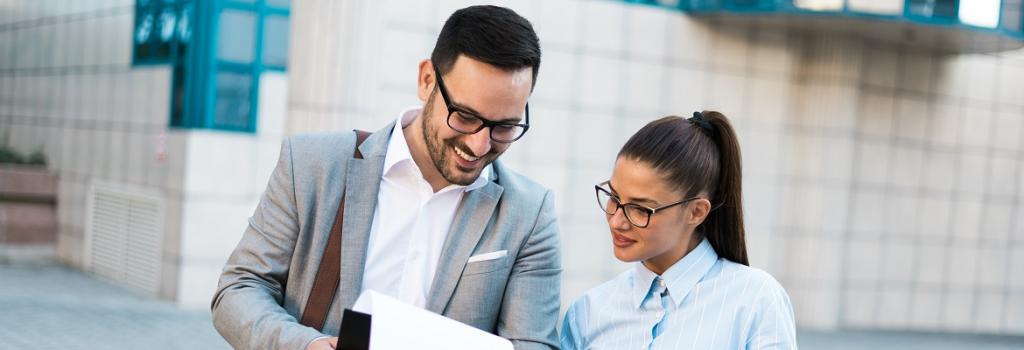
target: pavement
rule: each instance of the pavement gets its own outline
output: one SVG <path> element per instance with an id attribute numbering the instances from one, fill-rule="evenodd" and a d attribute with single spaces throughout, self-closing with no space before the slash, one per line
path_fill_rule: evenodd
<path id="1" fill-rule="evenodd" d="M 856 350 L 866 349 L 875 350 L 986 350 L 1001 350 L 1024 349 L 1024 337 L 1018 336 L 1006 336 L 909 332 L 871 331 L 798 331 L 798 344 L 801 349 Z"/>
<path id="2" fill-rule="evenodd" d="M 213 328 L 208 310 L 184 310 L 172 303 L 114 286 L 89 274 L 50 263 L 13 264 L 0 261 L 0 350 L 69 349 L 147 349 L 160 350 L 183 349 L 195 350 L 208 349 L 231 349 Z M 956 349 L 985 350 L 1024 349 L 1024 337 L 857 331 L 799 331 L 798 342 L 801 348 L 842 350 L 865 349 L 875 350 L 918 349 L 951 350 Z"/>
<path id="3" fill-rule="evenodd" d="M 213 328 L 209 312 L 204 310 L 182 310 L 174 304 L 117 287 L 84 273 L 53 264 L 34 264 L 30 265 L 0 265 L 0 350 L 67 349 L 99 350 L 106 349 L 152 349 L 156 350 L 187 349 L 191 350 L 210 349 L 232 349 Z"/>

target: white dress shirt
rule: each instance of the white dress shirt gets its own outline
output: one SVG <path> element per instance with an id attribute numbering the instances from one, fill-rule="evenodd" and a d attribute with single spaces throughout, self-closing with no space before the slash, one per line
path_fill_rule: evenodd
<path id="1" fill-rule="evenodd" d="M 464 193 L 484 186 L 489 179 L 490 165 L 484 169 L 475 182 L 467 186 L 449 185 L 435 193 L 413 160 L 404 135 L 404 128 L 420 115 L 421 109 L 415 108 L 403 112 L 391 134 L 384 162 L 383 171 L 370 233 L 363 279 L 362 291 L 373 290 L 399 299 L 419 307 L 424 307 L 431 287 L 443 246 L 456 211 Z"/>
<path id="2" fill-rule="evenodd" d="M 634 268 L 591 290 L 572 304 L 565 315 L 561 336 L 561 347 L 566 350 L 583 349 L 796 349 L 795 325 L 792 307 L 788 296 L 782 286 L 771 276 L 763 271 L 720 258 L 705 238 L 701 244 L 659 276 L 640 263 L 636 263 Z"/>

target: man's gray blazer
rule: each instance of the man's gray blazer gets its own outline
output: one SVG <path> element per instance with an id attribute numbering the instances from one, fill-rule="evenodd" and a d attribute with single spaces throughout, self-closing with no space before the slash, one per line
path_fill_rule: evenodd
<path id="1" fill-rule="evenodd" d="M 302 349 L 322 332 L 297 323 L 304 308 L 343 192 L 345 197 L 340 286 L 330 310 L 323 333 L 337 336 L 343 309 L 352 307 L 361 289 L 367 245 L 392 124 L 370 136 L 359 148 L 365 159 L 353 159 L 355 133 L 349 132 L 299 135 L 284 141 L 276 168 L 242 238 L 225 265 L 212 304 L 213 322 L 218 332 L 236 349 Z M 466 193 L 459 206 L 444 244 L 426 304 L 426 309 L 511 340 L 518 349 L 557 348 L 556 324 L 560 305 L 560 246 L 552 192 L 494 162 L 491 180 L 486 186 Z M 466 263 L 472 255 L 508 250 L 505 258 Z"/>

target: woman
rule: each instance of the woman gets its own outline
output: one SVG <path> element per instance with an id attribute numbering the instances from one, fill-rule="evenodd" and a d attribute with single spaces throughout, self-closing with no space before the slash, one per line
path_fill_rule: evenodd
<path id="1" fill-rule="evenodd" d="M 589 291 L 570 306 L 563 323 L 561 343 L 563 349 L 781 349 L 796 348 L 794 317 L 788 296 L 780 284 L 766 272 L 749 267 L 744 239 L 741 187 L 741 156 L 735 132 L 723 114 L 697 111 L 691 119 L 670 116 L 651 122 L 631 137 L 619 152 L 610 180 L 596 186 L 599 207 L 606 213 L 616 258 L 625 262 L 639 262 L 632 269 Z"/>

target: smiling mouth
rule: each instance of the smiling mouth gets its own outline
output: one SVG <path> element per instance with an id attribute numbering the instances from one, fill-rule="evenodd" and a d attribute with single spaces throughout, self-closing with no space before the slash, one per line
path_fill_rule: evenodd
<path id="1" fill-rule="evenodd" d="M 475 162 L 481 158 L 479 157 L 474 157 L 469 154 L 470 153 L 465 152 L 458 147 L 454 146 L 451 147 L 455 150 L 455 153 L 461 158 L 467 162 L 471 162 L 469 163 Z"/>
<path id="2" fill-rule="evenodd" d="M 637 242 L 636 240 L 629 239 L 624 236 L 619 234 L 613 233 L 613 244 L 618 247 L 622 248 L 627 247 Z"/>

